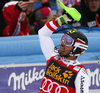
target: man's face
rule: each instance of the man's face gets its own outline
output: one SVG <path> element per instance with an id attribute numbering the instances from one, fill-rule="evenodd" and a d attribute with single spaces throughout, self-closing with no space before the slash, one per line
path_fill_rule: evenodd
<path id="1" fill-rule="evenodd" d="M 61 56 L 67 55 L 72 51 L 73 47 L 69 47 L 64 44 L 64 42 L 61 42 L 60 48 L 58 52 L 60 55 Z"/>
<path id="2" fill-rule="evenodd" d="M 92 12 L 96 12 L 100 7 L 100 0 L 88 0 L 89 7 Z"/>

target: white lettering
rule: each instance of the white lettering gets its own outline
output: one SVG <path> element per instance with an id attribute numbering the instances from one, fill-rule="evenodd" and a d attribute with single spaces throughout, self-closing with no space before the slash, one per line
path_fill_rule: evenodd
<path id="1" fill-rule="evenodd" d="M 84 78 L 86 77 L 81 76 L 81 82 L 80 86 L 81 84 L 80 89 L 80 93 L 84 93 L 84 81 L 85 83 Z"/>
<path id="2" fill-rule="evenodd" d="M 26 86 L 29 84 L 30 84 L 34 81 L 38 81 L 38 80 L 43 78 L 45 73 L 45 70 L 43 69 L 40 70 L 40 72 L 36 72 L 36 67 L 33 68 L 33 73 L 32 70 L 29 70 L 28 73 L 23 72 L 18 76 L 17 77 L 15 72 L 14 72 L 11 74 L 8 80 L 8 86 L 11 86 L 11 80 L 15 81 L 14 82 L 13 87 L 14 85 L 13 90 L 16 91 L 17 89 L 17 83 L 18 85 L 18 89 L 20 89 L 22 87 L 23 90 L 26 90 Z"/>
<path id="3" fill-rule="evenodd" d="M 91 70 L 89 69 L 87 69 L 88 75 L 89 73 L 90 82 L 89 86 L 96 84 L 96 86 L 100 86 L 99 82 L 100 84 L 100 77 L 99 68 L 97 68 L 97 70 L 96 68 L 94 72 L 89 71 Z"/>

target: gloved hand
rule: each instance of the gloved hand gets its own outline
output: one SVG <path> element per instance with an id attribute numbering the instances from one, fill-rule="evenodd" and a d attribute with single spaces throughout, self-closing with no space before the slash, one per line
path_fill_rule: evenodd
<path id="1" fill-rule="evenodd" d="M 59 25 L 62 25 L 67 24 L 73 21 L 73 19 L 68 17 L 68 15 L 64 14 L 65 15 L 61 15 L 61 16 L 56 19 L 58 20 L 56 20 Z"/>

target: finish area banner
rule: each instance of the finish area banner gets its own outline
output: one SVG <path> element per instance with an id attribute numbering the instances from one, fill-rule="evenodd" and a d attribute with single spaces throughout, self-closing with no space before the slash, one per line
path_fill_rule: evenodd
<path id="1" fill-rule="evenodd" d="M 14 66 L 12 67 L 8 67 L 0 68 L 0 93 L 37 93 L 39 89 L 42 79 L 45 73 L 45 65 L 43 66 L 29 66 L 31 65 L 27 66 L 29 65 L 25 66 L 23 63 L 22 67 L 17 65 L 16 67 L 16 64 L 14 68 Z"/>
<path id="2" fill-rule="evenodd" d="M 98 62 L 92 63 L 89 62 L 88 64 L 83 64 L 84 66 L 87 70 L 89 77 L 90 82 L 89 83 L 89 87 L 90 91 L 92 89 L 100 89 L 100 64 L 96 63 Z M 100 93 L 100 91 L 98 92 Z"/>
<path id="3" fill-rule="evenodd" d="M 46 64 L 42 63 L 38 63 L 40 64 L 29 64 L 11 65 L 2 66 L 1 64 L 0 69 L 0 93 L 38 93 L 39 88 L 43 77 L 45 73 L 45 68 Z M 95 63 L 91 63 L 87 62 L 88 63 L 83 64 L 87 70 L 90 78 L 90 81 L 89 86 L 90 90 L 93 89 L 100 89 L 100 64 Z"/>

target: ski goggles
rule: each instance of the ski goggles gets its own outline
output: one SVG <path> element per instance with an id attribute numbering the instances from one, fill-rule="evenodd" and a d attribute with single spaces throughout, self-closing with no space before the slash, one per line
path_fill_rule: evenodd
<path id="1" fill-rule="evenodd" d="M 61 39 L 61 43 L 62 42 L 67 46 L 72 47 L 74 43 L 73 37 L 72 39 L 69 35 L 65 34 L 64 34 Z"/>

